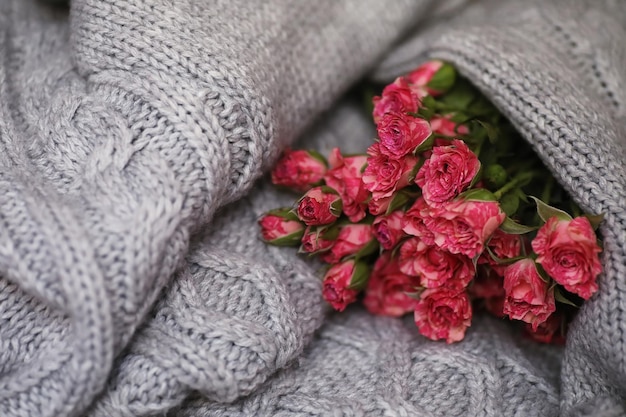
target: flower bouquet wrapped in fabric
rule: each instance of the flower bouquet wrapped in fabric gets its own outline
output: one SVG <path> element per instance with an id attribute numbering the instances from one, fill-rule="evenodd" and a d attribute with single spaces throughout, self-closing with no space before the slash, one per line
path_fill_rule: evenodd
<path id="1" fill-rule="evenodd" d="M 335 147 L 327 161 L 315 151 L 288 150 L 272 172 L 272 183 L 304 193 L 293 208 L 283 208 L 269 212 L 259 220 L 264 240 L 272 245 L 300 246 L 300 251 L 313 255 L 329 265 L 324 278 L 324 297 L 336 310 L 342 311 L 364 291 L 363 303 L 371 313 L 392 316 L 413 313 L 419 332 L 433 340 L 460 341 L 471 324 L 473 307 L 483 307 L 496 316 L 525 322 L 529 334 L 536 340 L 562 342 L 574 309 L 598 290 L 596 280 L 602 269 L 598 255 L 602 250 L 594 231 L 602 216 L 583 215 L 530 148 L 500 113 L 448 63 L 430 61 L 383 88 L 381 96 L 373 97 L 373 117 L 379 137 L 367 150 L 367 155 L 344 155 Z"/>

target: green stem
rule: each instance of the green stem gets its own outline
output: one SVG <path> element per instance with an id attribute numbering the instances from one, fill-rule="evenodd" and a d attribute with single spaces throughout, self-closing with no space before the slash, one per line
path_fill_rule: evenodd
<path id="1" fill-rule="evenodd" d="M 525 185 L 529 181 L 531 180 L 533 176 L 538 172 L 536 171 L 523 171 L 518 174 L 514 177 L 507 183 L 498 190 L 494 192 L 495 197 L 499 200 L 505 194 L 515 188 L 521 185 Z"/>

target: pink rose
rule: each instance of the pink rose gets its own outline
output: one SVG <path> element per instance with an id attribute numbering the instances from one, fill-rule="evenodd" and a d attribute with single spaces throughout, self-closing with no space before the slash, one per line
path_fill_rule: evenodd
<path id="1" fill-rule="evenodd" d="M 419 284 L 417 279 L 402 273 L 398 268 L 397 261 L 390 256 L 391 252 L 385 252 L 382 256 L 378 258 L 371 275 L 365 292 L 364 305 L 372 314 L 399 317 L 414 310 L 417 304 L 417 300 L 408 296 L 407 293 L 413 293 Z"/>
<path id="2" fill-rule="evenodd" d="M 565 345 L 565 336 L 566 328 L 565 317 L 557 311 L 547 318 L 546 322 L 540 323 L 534 330 L 532 324 L 526 324 L 525 330 L 527 335 L 532 339 L 540 343 L 560 345 Z"/>
<path id="3" fill-rule="evenodd" d="M 465 291 L 456 289 L 441 287 L 442 288 L 428 289 L 423 292 L 415 310 L 415 322 L 421 334 L 433 340 L 445 339 L 447 343 L 452 343 L 463 339 L 466 329 L 471 325 L 472 311 L 470 301 Z"/>
<path id="4" fill-rule="evenodd" d="M 467 126 L 462 124 L 458 124 L 454 122 L 447 117 L 443 117 L 433 116 L 430 121 L 431 128 L 433 133 L 445 136 L 451 137 L 455 137 L 459 135 L 465 135 L 469 134 L 469 130 Z"/>
<path id="5" fill-rule="evenodd" d="M 567 290 L 578 295 L 584 299 L 588 299 L 599 289 L 595 279 L 603 271 L 598 255 L 601 250 L 597 243 L 596 236 L 590 223 L 586 217 L 578 217 L 572 220 L 562 220 L 552 217 L 541 227 L 532 243 L 533 250 L 539 255 L 537 261 L 553 279 Z"/>
<path id="6" fill-rule="evenodd" d="M 368 210 L 372 215 L 377 216 L 386 213 L 394 196 L 393 195 L 389 197 L 372 198 L 368 203 Z"/>
<path id="7" fill-rule="evenodd" d="M 320 259 L 325 262 L 333 264 L 338 262 L 344 257 L 355 254 L 365 247 L 374 240 L 371 224 L 348 224 L 341 227 L 338 236 L 330 250 L 320 255 Z"/>
<path id="8" fill-rule="evenodd" d="M 273 184 L 290 188 L 299 191 L 305 191 L 320 183 L 327 169 L 325 162 L 318 156 L 314 156 L 309 152 L 302 150 L 292 150 L 288 148 L 271 172 L 271 179 Z"/>
<path id="9" fill-rule="evenodd" d="M 336 240 L 324 239 L 325 231 L 320 231 L 318 227 L 308 226 L 305 231 L 303 236 L 301 240 L 301 251 L 308 253 L 317 253 L 325 251 L 330 249 L 334 244 Z"/>
<path id="10" fill-rule="evenodd" d="M 408 75 L 407 78 L 411 87 L 420 98 L 429 93 L 432 96 L 436 96 L 441 94 L 453 85 L 455 78 L 455 72 L 451 71 L 447 73 L 445 79 L 440 79 L 437 88 L 433 88 L 432 83 L 435 76 L 441 71 L 442 71 L 445 64 L 449 70 L 450 66 L 436 60 L 432 60 L 422 65 Z"/>
<path id="11" fill-rule="evenodd" d="M 315 187 L 307 192 L 300 201 L 297 210 L 297 214 L 299 219 L 309 226 L 314 225 L 325 225 L 334 222 L 340 215 L 342 206 L 340 196 L 332 192 L 330 192 L 324 187 Z"/>
<path id="12" fill-rule="evenodd" d="M 397 159 L 392 158 L 382 153 L 382 147 L 380 143 L 375 143 L 368 148 L 368 164 L 363 174 L 362 180 L 365 188 L 373 193 L 373 198 L 377 200 L 391 196 L 395 192 L 405 187 L 409 184 L 409 176 L 419 159 L 411 154 Z"/>
<path id="13" fill-rule="evenodd" d="M 437 146 L 433 148 L 430 158 L 426 160 L 418 172 L 414 182 L 422 189 L 423 196 L 428 204 L 434 206 L 449 201 L 467 189 L 480 168 L 480 163 L 477 157 L 463 141 L 455 139 L 450 146 Z"/>
<path id="14" fill-rule="evenodd" d="M 377 125 L 377 129 L 380 142 L 380 152 L 392 159 L 398 159 L 414 151 L 415 149 L 429 138 L 432 132 L 429 124 L 427 120 L 396 112 L 389 112 L 382 117 Z"/>
<path id="15" fill-rule="evenodd" d="M 374 221 L 372 225 L 375 237 L 379 241 L 382 248 L 386 250 L 392 249 L 399 241 L 403 237 L 402 222 L 404 211 L 398 210 L 386 215 L 379 215 Z"/>
<path id="16" fill-rule="evenodd" d="M 512 319 L 520 320 L 531 324 L 533 329 L 537 329 L 538 325 L 544 322 L 556 309 L 555 305 L 554 290 L 549 288 L 548 283 L 544 282 L 537 271 L 535 263 L 532 259 L 523 259 L 508 266 L 505 271 L 504 280 L 505 297 L 504 308 L 504 313 Z"/>
<path id="17" fill-rule="evenodd" d="M 357 222 L 363 219 L 365 215 L 366 200 L 369 198 L 369 194 L 362 182 L 362 170 L 367 162 L 367 156 L 362 155 L 347 157 L 342 156 L 338 148 L 334 148 L 329 158 L 330 169 L 326 174 L 324 178 L 328 186 L 336 190 L 339 194 L 343 203 L 343 211 L 351 222 Z"/>
<path id="18" fill-rule="evenodd" d="M 420 285 L 426 288 L 435 288 L 444 286 L 452 288 L 462 289 L 468 286 L 475 274 L 475 270 L 471 260 L 463 255 L 454 255 L 442 250 L 435 246 L 430 246 L 417 238 L 410 238 L 404 242 L 400 248 L 399 263 L 399 267 L 402 272 L 408 275 L 420 277 Z"/>
<path id="19" fill-rule="evenodd" d="M 354 260 L 347 261 L 334 265 L 326 272 L 323 282 L 323 289 L 322 293 L 325 300 L 337 311 L 343 311 L 347 305 L 356 301 L 358 291 L 353 289 L 347 288 L 350 286 L 356 272 L 356 265 Z"/>
<path id="20" fill-rule="evenodd" d="M 373 114 L 374 123 L 378 123 L 384 114 L 391 112 L 404 113 L 414 113 L 418 111 L 419 98 L 410 88 L 408 82 L 403 77 L 399 77 L 393 83 L 386 86 L 383 90 L 382 95 L 373 98 L 374 107 Z"/>
<path id="21" fill-rule="evenodd" d="M 410 235 L 419 237 L 422 241 L 428 245 L 434 245 L 434 235 L 430 229 L 424 224 L 424 219 L 430 217 L 431 208 L 426 203 L 422 197 L 419 197 L 415 202 L 412 207 L 407 210 L 403 218 L 402 229 L 404 232 Z"/>
<path id="22" fill-rule="evenodd" d="M 443 249 L 455 254 L 463 254 L 472 258 L 478 255 L 483 251 L 485 243 L 505 219 L 506 215 L 501 210 L 497 201 L 474 201 L 470 200 L 464 201 L 460 200 L 444 204 L 439 208 L 430 212 L 431 217 L 425 217 L 424 222 L 425 226 L 432 231 L 436 245 Z"/>
<path id="23" fill-rule="evenodd" d="M 304 232 L 304 225 L 300 222 L 290 217 L 287 211 L 281 214 L 277 210 L 273 213 L 269 213 L 263 216 L 258 222 L 261 228 L 263 240 L 269 243 L 277 245 L 297 245 Z"/>

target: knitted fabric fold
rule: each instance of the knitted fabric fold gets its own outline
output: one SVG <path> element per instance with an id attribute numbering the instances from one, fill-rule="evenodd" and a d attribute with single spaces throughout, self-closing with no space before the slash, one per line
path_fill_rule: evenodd
<path id="1" fill-rule="evenodd" d="M 105 385 L 115 358 L 127 345 L 162 290 L 184 263 L 191 236 L 210 221 L 218 208 L 241 197 L 286 144 L 364 73 L 426 6 L 427 2 L 401 1 L 390 7 L 373 1 L 271 2 L 261 5 L 245 1 L 205 1 L 72 0 L 69 11 L 35 1 L 3 0 L 0 4 L 0 162 L 0 271 L 2 291 L 0 298 L 0 416 L 81 415 Z M 237 389 L 215 388 L 215 397 L 225 401 L 252 390 L 269 373 L 258 363 L 259 374 L 240 378 L 248 384 Z M 281 352 L 276 359 L 261 354 L 270 370 L 282 365 L 290 356 Z M 208 254 L 222 273 L 237 262 Z M 174 349 L 166 358 L 183 367 L 182 351 Z M 181 321 L 195 310 L 177 312 Z M 191 379 L 185 380 L 191 388 L 201 388 Z M 156 323 L 144 332 L 159 332 Z M 173 388 L 170 397 L 182 396 Z"/>

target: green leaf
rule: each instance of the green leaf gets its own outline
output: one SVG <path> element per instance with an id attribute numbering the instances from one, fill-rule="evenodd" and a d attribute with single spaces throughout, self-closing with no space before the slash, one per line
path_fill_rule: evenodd
<path id="1" fill-rule="evenodd" d="M 329 186 L 325 185 L 324 185 L 320 187 L 321 191 L 326 194 L 330 194 L 339 195 L 339 193 L 333 188 Z"/>
<path id="2" fill-rule="evenodd" d="M 491 249 L 491 248 L 487 246 L 486 249 L 490 257 L 500 265 L 509 265 L 515 263 L 520 260 L 528 258 L 525 256 L 520 256 L 512 258 L 507 258 L 503 259 L 498 257 Z"/>
<path id="3" fill-rule="evenodd" d="M 359 291 L 363 290 L 366 286 L 369 278 L 370 272 L 368 265 L 365 262 L 357 261 L 356 260 L 353 273 L 352 278 L 348 287 L 350 289 Z"/>
<path id="4" fill-rule="evenodd" d="M 283 247 L 298 246 L 301 242 L 301 240 L 304 234 L 304 229 L 299 231 L 270 241 L 266 241 L 266 243 L 275 246 Z"/>
<path id="5" fill-rule="evenodd" d="M 585 216 L 589 221 L 591 225 L 594 230 L 597 230 L 604 218 L 604 214 L 600 214 L 594 215 L 585 214 Z"/>
<path id="6" fill-rule="evenodd" d="M 507 216 L 502 224 L 500 225 L 500 229 L 504 232 L 510 234 L 520 235 L 529 233 L 534 231 L 538 229 L 538 227 L 533 227 L 520 224 L 516 222 Z"/>
<path id="7" fill-rule="evenodd" d="M 580 307 L 565 297 L 563 293 L 561 291 L 559 287 L 555 287 L 554 295 L 555 297 L 555 301 L 564 304 L 579 308 L 577 307 Z"/>
<path id="8" fill-rule="evenodd" d="M 476 120 L 477 123 L 484 128 L 488 139 L 490 143 L 494 144 L 498 141 L 500 134 L 500 133 L 499 129 L 495 126 L 491 124 L 485 122 L 481 120 Z"/>
<path id="9" fill-rule="evenodd" d="M 541 264 L 535 262 L 535 266 L 538 273 L 541 279 L 546 283 L 549 283 L 553 280 L 545 270 Z"/>
<path id="10" fill-rule="evenodd" d="M 393 212 L 399 208 L 403 206 L 408 202 L 410 198 L 409 197 L 406 193 L 402 192 L 399 192 L 394 195 L 385 213 L 387 215 Z"/>
<path id="11" fill-rule="evenodd" d="M 339 217 L 341 214 L 343 206 L 342 200 L 340 199 L 336 199 L 330 206 L 330 211 L 334 216 Z"/>
<path id="12" fill-rule="evenodd" d="M 561 210 L 551 206 L 542 201 L 534 196 L 529 197 L 534 200 L 537 206 L 537 212 L 540 218 L 546 223 L 551 217 L 555 217 L 560 220 L 572 220 L 572 217 L 567 213 Z"/>
<path id="13" fill-rule="evenodd" d="M 406 291 L 403 293 L 410 298 L 417 300 L 421 300 L 421 294 L 423 293 L 424 289 L 421 289 L 414 292 L 410 292 Z"/>
<path id="14" fill-rule="evenodd" d="M 362 248 L 355 254 L 355 259 L 359 260 L 375 252 L 376 252 L 379 247 L 379 243 L 376 239 L 372 239 Z"/>
<path id="15" fill-rule="evenodd" d="M 444 63 L 439 69 L 433 76 L 426 86 L 438 92 L 444 92 L 451 88 L 455 84 L 456 78 L 456 71 L 454 67 L 448 63 Z"/>
<path id="16" fill-rule="evenodd" d="M 317 151 L 315 150 L 309 149 L 307 151 L 311 157 L 321 162 L 325 165 L 328 166 L 328 163 L 325 157 Z"/>
<path id="17" fill-rule="evenodd" d="M 432 148 L 434 143 L 435 138 L 435 134 L 431 134 L 427 139 L 418 146 L 416 148 L 412 153 L 416 155 Z"/>
<path id="18" fill-rule="evenodd" d="M 471 189 L 462 193 L 457 197 L 467 201 L 497 201 L 493 193 L 486 189 L 480 188 L 475 189 Z"/>

